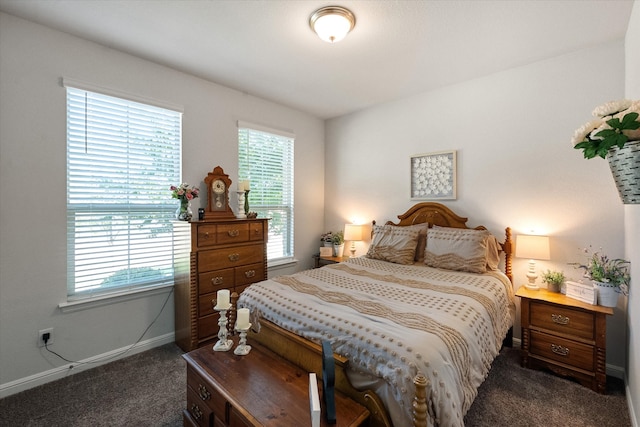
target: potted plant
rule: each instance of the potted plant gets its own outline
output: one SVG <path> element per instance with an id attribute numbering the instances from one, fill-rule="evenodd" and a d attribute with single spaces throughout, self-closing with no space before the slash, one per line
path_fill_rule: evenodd
<path id="1" fill-rule="evenodd" d="M 629 266 L 630 262 L 623 259 L 612 259 L 598 251 L 592 253 L 589 248 L 585 248 L 583 252 L 589 256 L 586 264 L 572 263 L 578 268 L 584 270 L 584 277 L 589 278 L 598 289 L 598 304 L 603 306 L 616 307 L 619 294 L 628 295 L 628 288 L 630 281 Z"/>
<path id="2" fill-rule="evenodd" d="M 344 244 L 344 235 L 342 230 L 332 234 L 333 252 L 334 256 L 338 257 L 342 257 L 343 256 Z"/>
<path id="3" fill-rule="evenodd" d="M 640 197 L 635 190 L 640 186 L 640 137 L 640 123 L 638 119 L 640 111 L 640 100 L 625 100 L 609 102 L 596 108 L 592 113 L 596 118 L 590 121 L 575 131 L 572 140 L 573 148 L 583 150 L 584 159 L 590 159 L 598 156 L 607 159 L 620 196 L 624 204 L 640 204 Z"/>
<path id="4" fill-rule="evenodd" d="M 333 234 L 330 230 L 329 232 L 324 233 L 321 235 L 321 239 L 320 239 L 323 244 L 323 246 L 328 247 L 332 247 L 333 243 Z"/>
<path id="5" fill-rule="evenodd" d="M 543 282 L 547 284 L 547 289 L 552 292 L 560 292 L 561 287 L 565 280 L 565 275 L 561 272 L 548 270 L 542 274 Z"/>

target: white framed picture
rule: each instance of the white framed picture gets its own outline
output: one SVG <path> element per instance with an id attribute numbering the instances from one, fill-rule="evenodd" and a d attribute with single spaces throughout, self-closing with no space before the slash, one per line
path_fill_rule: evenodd
<path id="1" fill-rule="evenodd" d="M 456 150 L 451 151 L 446 151 L 414 155 L 411 156 L 411 200 L 456 200 Z"/>

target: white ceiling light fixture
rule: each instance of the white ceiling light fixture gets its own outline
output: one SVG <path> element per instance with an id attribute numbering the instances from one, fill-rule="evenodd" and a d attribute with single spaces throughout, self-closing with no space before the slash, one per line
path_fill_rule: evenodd
<path id="1" fill-rule="evenodd" d="M 334 43 L 344 39 L 349 32 L 355 27 L 355 16 L 351 11 L 345 8 L 337 6 L 327 6 L 317 10 L 309 17 L 309 25 L 317 34 L 321 39 L 327 42 Z"/>

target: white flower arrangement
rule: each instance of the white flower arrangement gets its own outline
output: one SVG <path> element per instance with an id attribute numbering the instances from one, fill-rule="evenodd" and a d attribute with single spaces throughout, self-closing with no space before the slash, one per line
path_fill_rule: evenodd
<path id="1" fill-rule="evenodd" d="M 640 122 L 638 118 L 640 114 L 640 101 L 627 100 L 621 100 L 608 102 L 594 109 L 593 114 L 596 118 L 583 125 L 574 132 L 571 142 L 575 149 L 583 149 L 584 158 L 588 159 L 598 156 L 605 159 L 610 148 L 614 147 L 623 148 L 627 142 L 640 140 Z"/>

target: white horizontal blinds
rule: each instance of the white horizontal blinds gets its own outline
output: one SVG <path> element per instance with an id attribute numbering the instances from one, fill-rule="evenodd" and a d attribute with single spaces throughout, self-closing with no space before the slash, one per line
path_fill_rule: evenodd
<path id="1" fill-rule="evenodd" d="M 258 213 L 260 217 L 270 218 L 267 248 L 267 257 L 269 261 L 275 261 L 292 259 L 294 254 L 293 240 L 294 212 L 294 200 L 293 195 L 294 177 L 294 136 L 288 133 L 271 130 L 261 127 L 239 122 L 238 126 L 239 154 L 239 180 L 250 180 L 250 188 L 249 199 L 250 210 Z"/>
<path id="2" fill-rule="evenodd" d="M 180 182 L 181 152 L 181 127 L 182 113 L 67 86 L 67 179 L 68 295 L 77 297 L 164 283 L 173 282 L 173 231 L 172 222 L 178 201 L 171 198 L 169 186 Z"/>

